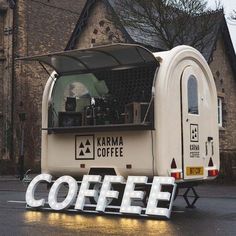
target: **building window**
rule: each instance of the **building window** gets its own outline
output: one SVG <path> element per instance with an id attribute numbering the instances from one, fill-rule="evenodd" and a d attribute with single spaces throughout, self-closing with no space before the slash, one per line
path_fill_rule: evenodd
<path id="1" fill-rule="evenodd" d="M 193 114 L 199 114 L 198 109 L 198 87 L 197 80 L 195 76 L 191 75 L 188 80 L 188 113 Z"/>
<path id="2" fill-rule="evenodd" d="M 218 102 L 218 124 L 221 128 L 222 126 L 222 98 L 220 97 L 219 96 L 217 100 Z"/>

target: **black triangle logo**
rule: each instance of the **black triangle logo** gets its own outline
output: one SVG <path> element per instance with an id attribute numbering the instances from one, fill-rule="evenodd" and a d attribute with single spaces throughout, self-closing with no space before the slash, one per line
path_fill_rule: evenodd
<path id="1" fill-rule="evenodd" d="M 84 153 L 81 149 L 79 156 L 84 156 Z"/>
<path id="2" fill-rule="evenodd" d="M 86 153 L 91 153 L 90 149 L 88 147 L 86 150 Z"/>
<path id="3" fill-rule="evenodd" d="M 91 145 L 88 139 L 86 142 L 86 145 Z"/>
<path id="4" fill-rule="evenodd" d="M 84 146 L 82 142 L 81 143 L 79 147 L 80 148 L 84 148 Z"/>

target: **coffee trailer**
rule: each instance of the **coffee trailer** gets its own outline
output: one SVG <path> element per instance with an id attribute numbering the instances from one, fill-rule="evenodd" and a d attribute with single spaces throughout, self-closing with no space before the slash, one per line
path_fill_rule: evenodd
<path id="1" fill-rule="evenodd" d="M 214 80 L 208 64 L 200 53 L 192 47 L 186 46 L 179 46 L 169 51 L 153 53 L 140 45 L 120 44 L 110 45 L 63 52 L 28 58 L 24 60 L 34 60 L 50 66 L 55 70 L 49 78 L 44 90 L 42 105 L 42 152 L 41 161 L 42 173 L 48 173 L 55 176 L 68 175 L 78 178 L 86 174 L 115 175 L 121 175 L 125 177 L 135 175 L 152 177 L 157 176 L 170 176 L 175 177 L 177 183 L 188 183 L 215 178 L 218 174 L 219 168 L 219 149 L 217 111 L 217 95 Z"/>

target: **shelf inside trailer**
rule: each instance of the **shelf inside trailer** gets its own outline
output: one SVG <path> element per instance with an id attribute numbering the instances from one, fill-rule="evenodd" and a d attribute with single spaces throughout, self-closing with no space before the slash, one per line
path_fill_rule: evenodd
<path id="1" fill-rule="evenodd" d="M 42 130 L 47 130 L 49 134 L 64 133 L 92 132 L 97 132 L 116 131 L 121 131 L 140 130 L 154 130 L 154 128 L 151 122 L 145 122 L 147 123 L 131 124 L 117 124 L 105 125 L 87 126 L 83 126 L 63 127 L 58 127 L 46 128 L 42 128 Z"/>

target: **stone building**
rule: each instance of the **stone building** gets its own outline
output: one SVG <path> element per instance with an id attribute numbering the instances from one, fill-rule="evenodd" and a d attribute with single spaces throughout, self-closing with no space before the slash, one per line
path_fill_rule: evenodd
<path id="1" fill-rule="evenodd" d="M 16 60 L 17 58 L 64 50 L 83 8 L 85 1 L 81 0 L 15 0 L 0 0 L 0 103 L 0 173 L 9 173 L 15 171 L 14 165 L 19 157 L 19 148 L 22 138 L 22 124 L 24 127 L 24 153 L 26 160 L 31 167 L 34 160 L 40 160 L 40 135 L 41 113 L 41 101 L 44 85 L 47 80 L 48 75 L 42 67 L 36 63 L 27 63 Z M 26 114 L 26 120 L 21 124 L 19 121 L 19 113 Z"/>
<path id="2" fill-rule="evenodd" d="M 13 50 L 12 44 L 13 40 L 13 14 L 12 5 L 10 5 L 5 1 L 1 0 L 0 3 L 0 151 L 2 159 L 8 159 L 10 155 L 11 145 L 11 131 L 12 111 L 11 113 L 12 107 L 11 101 L 12 91 L 11 83 L 12 81 L 12 68 L 13 62 L 12 58 Z"/>
<path id="3" fill-rule="evenodd" d="M 223 12 L 218 12 L 216 19 L 215 26 L 211 33 L 212 35 L 211 40 L 206 40 L 207 45 L 202 52 L 205 58 L 208 62 L 216 82 L 218 97 L 219 129 L 220 137 L 221 169 L 222 176 L 231 179 L 236 179 L 236 101 L 236 57 Z M 161 49 L 155 40 L 150 42 L 150 38 L 140 37 L 139 31 L 136 35 L 130 29 L 121 25 L 118 30 L 112 22 L 107 20 L 108 11 L 110 11 L 114 14 L 116 14 L 116 6 L 114 5 L 114 1 L 104 0 L 98 1 L 87 1 L 68 44 L 66 49 L 86 48 L 91 47 L 94 45 L 107 44 L 114 42 L 139 43 L 154 51 L 159 51 Z"/>

